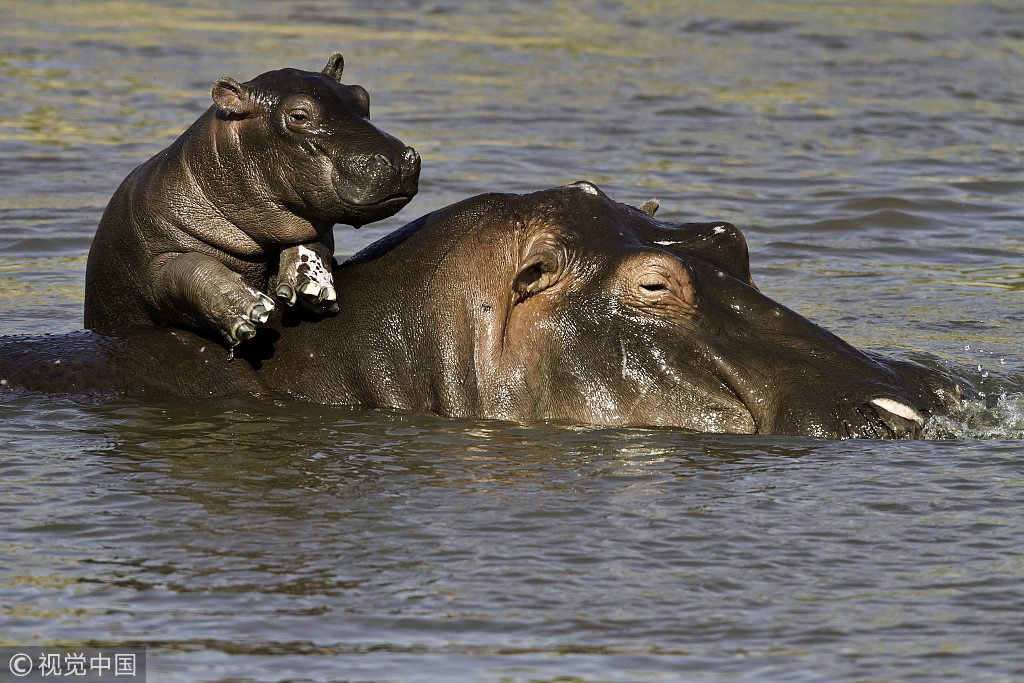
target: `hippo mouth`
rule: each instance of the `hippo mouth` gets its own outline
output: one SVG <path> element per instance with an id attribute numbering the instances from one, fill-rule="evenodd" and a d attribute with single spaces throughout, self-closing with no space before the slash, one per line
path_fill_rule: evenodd
<path id="1" fill-rule="evenodd" d="M 339 197 L 343 210 L 344 217 L 336 222 L 353 226 L 358 228 L 363 225 L 390 217 L 398 212 L 410 202 L 415 194 L 399 193 L 386 196 L 381 199 L 370 202 L 348 202 Z"/>
<path id="2" fill-rule="evenodd" d="M 852 438 L 920 438 L 930 413 L 925 414 L 905 402 L 885 397 L 872 398 L 861 410 L 865 415 L 865 421 L 858 427 L 844 422 L 845 436 Z"/>
<path id="3" fill-rule="evenodd" d="M 742 434 L 761 434 L 803 436 L 834 439 L 920 439 L 932 412 L 918 410 L 905 402 L 885 397 L 863 400 L 850 400 L 848 409 L 840 415 L 820 415 L 791 425 L 780 415 L 766 415 L 756 406 L 750 405 L 734 392 L 735 402 L 727 428 L 704 428 L 699 431 L 721 431 Z"/>
<path id="4" fill-rule="evenodd" d="M 341 202 L 351 209 L 357 210 L 364 209 L 372 209 L 397 203 L 407 204 L 415 195 L 415 192 L 397 192 L 378 199 L 359 202 L 360 201 L 350 202 L 340 198 Z"/>
<path id="5" fill-rule="evenodd" d="M 336 222 L 357 227 L 392 216 L 409 203 L 418 191 L 418 175 L 395 178 L 390 182 L 381 184 L 376 187 L 359 188 L 347 187 L 339 174 L 336 172 L 332 174 L 331 182 L 338 207 Z"/>
<path id="6" fill-rule="evenodd" d="M 420 169 L 420 158 L 412 148 L 407 147 L 400 159 L 392 160 L 382 154 L 375 154 L 364 160 L 360 168 L 361 182 L 355 182 L 343 172 L 343 167 L 337 165 L 331 170 L 330 182 L 340 206 L 348 216 L 338 222 L 357 226 L 391 216 L 407 204 L 417 194 Z"/>
<path id="7" fill-rule="evenodd" d="M 952 384 L 953 391 L 938 390 L 928 399 L 922 396 L 917 400 L 894 398 L 895 393 L 880 387 L 873 391 L 865 387 L 844 396 L 814 395 L 815 391 L 808 390 L 807 394 L 783 395 L 767 401 L 761 396 L 751 395 L 746 388 L 727 383 L 737 401 L 737 407 L 754 428 L 748 433 L 802 436 L 835 439 L 923 439 L 924 428 L 934 412 L 959 404 L 959 388 Z"/>

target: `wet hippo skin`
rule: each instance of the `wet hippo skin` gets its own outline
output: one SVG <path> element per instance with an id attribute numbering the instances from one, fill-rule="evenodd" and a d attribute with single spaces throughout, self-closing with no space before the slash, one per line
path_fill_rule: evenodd
<path id="1" fill-rule="evenodd" d="M 334 53 L 320 73 L 289 69 L 267 72 L 243 84 L 224 76 L 212 86 L 213 105 L 174 143 L 134 170 L 115 192 L 101 220 L 89 257 L 86 274 L 85 327 L 109 334 L 125 334 L 139 326 L 166 325 L 218 333 L 230 347 L 253 336 L 275 306 L 269 291 L 289 306 L 299 300 L 323 312 L 337 311 L 336 294 L 329 270 L 333 248 L 332 226 L 338 223 L 358 226 L 391 216 L 407 204 L 417 191 L 420 161 L 414 150 L 369 122 L 369 98 L 362 86 L 342 84 L 343 56 Z"/>
<path id="2" fill-rule="evenodd" d="M 227 364 L 223 349 L 189 332 L 153 330 L 121 339 L 86 333 L 55 338 L 5 339 L 0 345 L 0 374 L 7 386 L 66 391 L 104 390 L 157 396 L 288 395 L 313 402 L 430 411 L 444 416 L 593 425 L 674 427 L 705 432 L 786 434 L 836 438 L 918 438 L 928 416 L 958 402 L 959 388 L 948 377 L 918 365 L 862 352 L 759 292 L 751 278 L 745 239 L 735 226 L 721 222 L 672 224 L 656 220 L 652 203 L 637 209 L 614 201 L 588 182 L 527 194 L 484 194 L 441 209 L 410 223 L 333 270 L 343 315 L 308 324 L 289 316 L 271 318 L 271 331 L 240 347 L 240 359 Z"/>

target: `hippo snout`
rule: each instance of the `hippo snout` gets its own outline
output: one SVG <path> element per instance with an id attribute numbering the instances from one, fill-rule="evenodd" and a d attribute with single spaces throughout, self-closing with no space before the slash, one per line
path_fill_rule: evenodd
<path id="1" fill-rule="evenodd" d="M 937 374 L 928 378 L 933 384 L 918 394 L 909 384 L 905 387 L 906 394 L 898 395 L 890 391 L 877 392 L 874 397 L 860 403 L 841 424 L 836 435 L 840 437 L 914 439 L 922 438 L 927 421 L 934 414 L 944 412 L 959 404 L 960 391 L 956 384 Z"/>
<path id="2" fill-rule="evenodd" d="M 401 190 L 409 197 L 415 195 L 418 190 L 418 182 L 421 166 L 421 158 L 414 148 L 410 147 L 406 147 L 400 157 L 398 166 L 401 177 Z"/>
<path id="3" fill-rule="evenodd" d="M 406 147 L 401 158 L 401 166 L 403 173 L 408 172 L 412 173 L 418 176 L 421 162 L 420 157 L 414 148 L 410 147 Z"/>
<path id="4" fill-rule="evenodd" d="M 961 390 L 953 380 L 939 373 L 906 361 L 888 360 L 873 356 L 857 369 L 849 368 L 848 375 L 858 375 L 862 381 L 875 374 L 875 381 L 868 383 L 857 382 L 848 384 L 837 376 L 819 383 L 818 391 L 795 391 L 779 398 L 771 414 L 759 415 L 759 431 L 770 433 L 799 434 L 831 438 L 846 438 L 915 439 L 922 438 L 926 424 L 932 415 L 944 413 L 960 403 Z"/>
<path id="5" fill-rule="evenodd" d="M 806 395 L 781 397 L 777 404 L 777 409 L 769 414 L 754 414 L 758 432 L 779 434 L 806 435 L 827 438 L 920 439 L 926 422 L 931 413 L 902 397 L 898 399 L 875 392 L 856 392 L 846 395 Z"/>
<path id="6" fill-rule="evenodd" d="M 349 224 L 357 225 L 393 215 L 412 199 L 417 192 L 421 163 L 420 157 L 413 147 L 404 146 L 392 151 L 376 151 L 361 155 L 352 155 L 338 161 L 334 180 L 335 192 L 348 208 L 348 212 L 357 214 Z"/>
<path id="7" fill-rule="evenodd" d="M 885 396 L 879 396 L 858 404 L 842 422 L 837 431 L 839 437 L 860 438 L 881 438 L 914 439 L 920 438 L 930 411 L 916 407 L 904 399 L 896 399 Z"/>
<path id="8" fill-rule="evenodd" d="M 880 397 L 869 400 L 868 405 L 881 422 L 884 427 L 882 436 L 897 438 L 919 438 L 927 419 L 928 412 L 917 408 L 904 401 L 885 397 Z"/>
<path id="9" fill-rule="evenodd" d="M 376 175 L 385 176 L 391 173 L 399 173 L 403 179 L 408 178 L 418 179 L 421 161 L 417 152 L 411 147 L 405 147 L 400 154 L 394 157 L 379 152 L 368 155 L 365 162 L 365 170 Z"/>
<path id="10" fill-rule="evenodd" d="M 393 156 L 378 152 L 366 156 L 362 162 L 360 176 L 369 179 L 360 193 L 357 189 L 352 195 L 354 205 L 372 205 L 400 198 L 409 199 L 417 193 L 421 162 L 419 155 L 413 147 L 405 147 L 400 154 Z"/>

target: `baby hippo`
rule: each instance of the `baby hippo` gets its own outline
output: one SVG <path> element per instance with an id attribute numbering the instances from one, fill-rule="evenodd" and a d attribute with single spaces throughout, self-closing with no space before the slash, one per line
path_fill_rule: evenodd
<path id="1" fill-rule="evenodd" d="M 267 72 L 243 84 L 224 76 L 212 88 L 213 106 L 167 148 L 134 170 L 120 185 L 105 210 L 89 254 L 86 275 L 85 326 L 100 332 L 119 335 L 139 326 L 179 326 L 222 337 L 230 348 L 253 336 L 274 308 L 271 290 L 288 306 L 300 300 L 323 313 L 338 309 L 331 277 L 334 223 L 358 226 L 392 216 L 416 194 L 421 161 L 414 150 L 369 122 L 369 96 L 361 86 L 340 84 L 344 58 L 334 53 L 321 73 L 289 69 Z"/>

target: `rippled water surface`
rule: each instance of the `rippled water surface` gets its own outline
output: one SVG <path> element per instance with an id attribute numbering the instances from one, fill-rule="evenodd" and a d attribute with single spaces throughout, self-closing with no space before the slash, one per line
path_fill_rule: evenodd
<path id="1" fill-rule="evenodd" d="M 346 53 L 346 80 L 369 88 L 375 122 L 417 147 L 425 161 L 420 196 L 397 217 L 359 231 L 339 230 L 339 252 L 351 253 L 424 212 L 483 191 L 527 191 L 586 178 L 622 201 L 662 200 L 661 218 L 680 220 L 725 219 L 745 228 L 760 289 L 858 345 L 943 368 L 971 390 L 963 410 L 932 422 L 927 442 L 861 442 L 513 425 L 258 401 L 169 404 L 0 394 L 0 645 L 146 645 L 151 681 L 1024 681 L 1024 397 L 1024 15 L 1017 0 L 849 2 L 305 2 L 0 3 L 0 334 L 63 332 L 80 328 L 85 256 L 102 208 L 123 176 L 178 135 L 208 105 L 210 84 L 222 74 L 244 79 L 284 65 L 315 69 L 337 48 Z"/>

